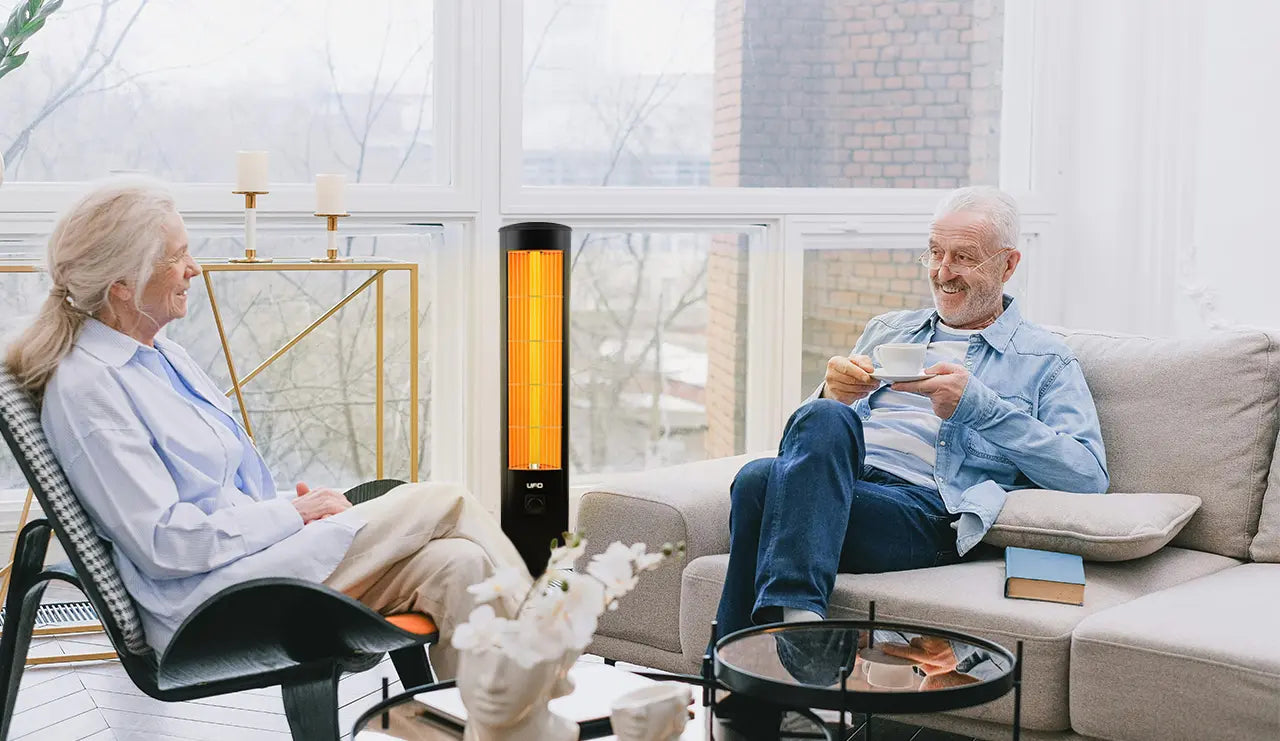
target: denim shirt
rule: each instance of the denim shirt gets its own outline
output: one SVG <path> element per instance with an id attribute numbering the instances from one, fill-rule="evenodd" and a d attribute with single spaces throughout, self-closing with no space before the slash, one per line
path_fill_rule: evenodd
<path id="1" fill-rule="evenodd" d="M 160 336 L 150 348 L 92 318 L 81 329 L 71 352 L 61 361 L 44 394 L 41 423 L 57 459 L 99 534 L 111 544 L 113 560 L 125 586 L 137 605 L 149 645 L 162 652 L 183 620 L 205 600 L 228 586 L 255 578 L 274 576 L 322 581 L 337 567 L 363 523 L 355 508 L 307 525 L 292 504 L 293 492 L 278 493 L 263 458 L 231 416 L 233 410 L 225 396 L 179 344 Z M 167 360 L 191 394 L 176 390 L 164 366 Z"/>
<path id="2" fill-rule="evenodd" d="M 1109 485 L 1104 448 L 1094 402 L 1077 359 L 1061 339 L 1022 318 L 1014 298 L 1003 297 L 1005 309 L 995 322 L 970 338 L 963 365 L 972 374 L 953 415 L 941 423 L 936 449 L 935 482 L 949 512 L 962 514 L 957 524 L 957 552 L 963 555 L 980 541 L 999 515 L 1009 489 L 1038 488 L 1084 493 L 1104 493 Z M 929 343 L 940 319 L 935 308 L 891 313 L 871 319 L 851 354 L 870 355 L 873 348 L 884 343 Z M 862 420 L 870 418 L 870 395 L 851 405 Z"/>

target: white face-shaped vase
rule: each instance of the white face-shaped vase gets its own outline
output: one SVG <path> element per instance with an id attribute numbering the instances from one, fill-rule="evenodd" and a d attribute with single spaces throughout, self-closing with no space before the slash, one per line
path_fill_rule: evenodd
<path id="1" fill-rule="evenodd" d="M 513 741 L 576 739 L 578 735 L 577 724 L 554 715 L 547 708 L 548 701 L 564 687 L 560 661 L 543 661 L 528 667 L 522 666 L 509 656 L 495 650 L 463 651 L 458 671 L 457 685 L 468 714 L 465 738 L 480 741 L 492 739 L 509 739 Z"/>
<path id="2" fill-rule="evenodd" d="M 539 703 L 544 705 L 549 700 L 558 664 L 551 662 L 542 662 L 526 668 L 498 651 L 487 650 L 478 652 L 468 651 L 460 662 L 457 683 L 468 712 L 468 719 L 489 727 L 503 728 L 515 725 L 524 720 L 532 709 Z"/>

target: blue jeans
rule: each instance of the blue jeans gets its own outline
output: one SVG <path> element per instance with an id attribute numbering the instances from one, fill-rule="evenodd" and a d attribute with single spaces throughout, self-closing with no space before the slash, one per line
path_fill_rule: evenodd
<path id="1" fill-rule="evenodd" d="M 853 409 L 834 400 L 820 399 L 801 406 L 787 422 L 777 457 L 751 461 L 739 471 L 731 487 L 730 549 L 728 569 L 717 616 L 719 635 L 779 619 L 783 607 L 799 608 L 825 616 L 836 574 L 886 572 L 957 563 L 956 532 L 951 525 L 959 517 L 948 512 L 939 493 L 930 488 L 915 485 L 864 464 L 864 444 L 861 420 Z"/>

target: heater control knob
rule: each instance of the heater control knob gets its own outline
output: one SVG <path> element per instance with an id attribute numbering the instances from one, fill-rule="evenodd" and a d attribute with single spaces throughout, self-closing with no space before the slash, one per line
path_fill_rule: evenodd
<path id="1" fill-rule="evenodd" d="M 543 493 L 524 494 L 524 514 L 539 515 L 545 514 L 547 506 L 546 497 Z"/>

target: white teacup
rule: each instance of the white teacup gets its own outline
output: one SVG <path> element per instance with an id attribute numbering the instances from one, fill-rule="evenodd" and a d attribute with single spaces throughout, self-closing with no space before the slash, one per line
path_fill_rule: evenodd
<path id="1" fill-rule="evenodd" d="M 631 691 L 617 698 L 611 706 L 611 725 L 616 736 L 623 741 L 674 741 L 680 737 L 688 720 L 688 708 L 691 698 L 689 685 L 675 682 L 666 682 Z"/>
<path id="2" fill-rule="evenodd" d="M 885 373 L 892 375 L 911 375 L 921 372 L 925 358 L 927 345 L 922 343 L 891 343 L 880 345 L 874 348 L 872 354 L 873 359 L 880 364 Z"/>
<path id="3" fill-rule="evenodd" d="M 885 689 L 909 689 L 915 684 L 915 677 L 913 669 L 915 662 L 908 659 L 890 655 L 878 648 L 862 648 L 859 653 L 867 678 L 867 682 L 873 686 Z"/>

